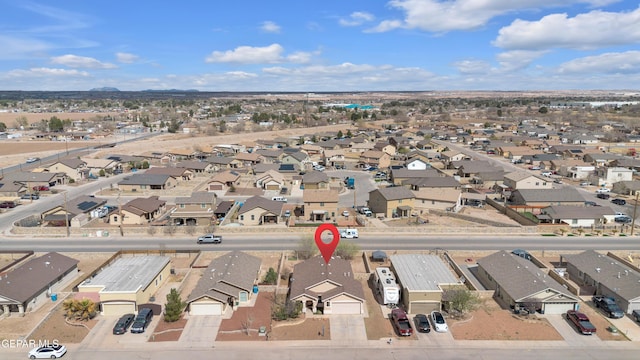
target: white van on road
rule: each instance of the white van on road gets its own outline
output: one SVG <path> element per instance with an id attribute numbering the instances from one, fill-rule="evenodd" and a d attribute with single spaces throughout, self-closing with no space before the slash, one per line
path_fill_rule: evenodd
<path id="1" fill-rule="evenodd" d="M 357 238 L 359 237 L 357 229 L 344 229 L 340 231 L 340 237 L 343 238 L 350 239 Z"/>

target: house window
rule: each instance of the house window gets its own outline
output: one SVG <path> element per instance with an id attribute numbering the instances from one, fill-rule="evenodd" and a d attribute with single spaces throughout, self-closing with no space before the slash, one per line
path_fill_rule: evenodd
<path id="1" fill-rule="evenodd" d="M 114 221 L 114 222 L 118 222 L 119 220 L 118 221 L 118 216 L 117 215 L 113 217 Z"/>
<path id="2" fill-rule="evenodd" d="M 146 189 L 147 187 L 147 185 L 141 185 L 140 188 L 142 189 Z"/>
<path id="3" fill-rule="evenodd" d="M 330 307 L 330 302 L 326 302 L 326 307 Z"/>
<path id="4" fill-rule="evenodd" d="M 200 205 L 202 209 L 205 209 L 206 208 L 206 204 L 204 203 L 203 203 Z"/>
<path id="5" fill-rule="evenodd" d="M 332 212 L 331 215 L 332 218 L 335 217 L 335 212 Z"/>
<path id="6" fill-rule="evenodd" d="M 572 219 L 572 224 L 577 224 L 578 222 L 578 220 L 576 219 Z"/>
<path id="7" fill-rule="evenodd" d="M 538 186 L 539 186 L 539 182 L 536 182 L 535 185 Z"/>
<path id="8" fill-rule="evenodd" d="M 399 199 L 398 202 L 400 205 L 402 203 L 402 199 Z"/>
<path id="9" fill-rule="evenodd" d="M 422 204 L 426 203 L 425 202 L 424 198 L 422 201 L 421 199 Z"/>
<path id="10" fill-rule="evenodd" d="M 252 221 L 255 220 L 255 214 L 254 216 L 252 213 L 251 218 Z"/>
<path id="11" fill-rule="evenodd" d="M 320 206 L 325 206 L 325 204 L 326 203 L 322 202 L 321 201 Z"/>
<path id="12" fill-rule="evenodd" d="M 159 280 L 162 281 L 162 274 L 159 275 Z"/>
<path id="13" fill-rule="evenodd" d="M 157 287 L 158 283 L 158 279 L 155 280 L 155 284 Z"/>
<path id="14" fill-rule="evenodd" d="M 182 209 L 186 208 L 185 207 L 185 204 L 181 204 L 178 206 Z"/>
<path id="15" fill-rule="evenodd" d="M 244 215 L 240 215 L 240 220 L 244 220 Z"/>

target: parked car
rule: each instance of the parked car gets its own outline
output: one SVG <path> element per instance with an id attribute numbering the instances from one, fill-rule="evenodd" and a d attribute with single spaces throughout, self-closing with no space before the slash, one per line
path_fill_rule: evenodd
<path id="1" fill-rule="evenodd" d="M 606 193 L 598 193 L 596 196 L 596 197 L 601 199 L 605 199 L 605 200 L 610 198 L 610 195 Z"/>
<path id="2" fill-rule="evenodd" d="M 15 208 L 16 206 L 15 202 L 9 201 L 5 201 L 0 203 L 0 208 Z"/>
<path id="3" fill-rule="evenodd" d="M 601 187 L 596 190 L 596 193 L 599 194 L 610 193 L 611 190 L 607 188 Z"/>
<path id="4" fill-rule="evenodd" d="M 350 216 L 350 212 L 348 210 L 344 210 L 342 213 L 342 214 L 344 217 L 348 217 Z"/>
<path id="5" fill-rule="evenodd" d="M 405 311 L 401 309 L 397 308 L 393 309 L 390 316 L 393 324 L 397 331 L 400 336 L 410 336 L 413 334 L 413 330 L 410 324 L 410 322 Z"/>
<path id="6" fill-rule="evenodd" d="M 586 201 L 584 202 L 585 206 L 600 206 L 600 205 L 593 201 Z"/>
<path id="7" fill-rule="evenodd" d="M 611 202 L 617 205 L 626 205 L 626 200 L 624 199 L 619 198 L 615 198 L 611 200 Z"/>
<path id="8" fill-rule="evenodd" d="M 131 327 L 130 333 L 143 333 L 148 326 L 151 321 L 153 314 L 152 310 L 149 308 L 142 308 L 138 313 Z"/>
<path id="9" fill-rule="evenodd" d="M 120 335 L 126 333 L 128 329 L 131 325 L 135 319 L 135 315 L 133 314 L 125 314 L 118 320 L 113 329 L 113 334 L 116 335 Z"/>
<path id="10" fill-rule="evenodd" d="M 589 186 L 592 184 L 589 182 L 582 182 L 581 181 L 580 186 L 584 187 Z"/>
<path id="11" fill-rule="evenodd" d="M 448 327 L 445 320 L 443 315 L 440 312 L 436 311 L 432 311 L 431 314 L 431 322 L 435 331 L 438 332 L 446 332 L 448 331 Z"/>
<path id="12" fill-rule="evenodd" d="M 424 314 L 417 314 L 414 319 L 415 321 L 416 328 L 419 332 L 428 333 L 429 333 L 431 329 L 430 325 L 428 321 L 428 317 Z"/>
<path id="13" fill-rule="evenodd" d="M 218 244 L 222 242 L 222 238 L 221 236 L 210 233 L 211 234 L 206 234 L 197 238 L 197 242 L 198 244 L 209 243 Z"/>
<path id="14" fill-rule="evenodd" d="M 636 322 L 640 322 L 640 310 L 633 310 L 632 312 L 632 316 L 635 320 Z"/>
<path id="15" fill-rule="evenodd" d="M 512 254 L 523 258 L 527 260 L 531 260 L 531 254 L 526 251 L 527 250 L 520 249 L 516 249 L 512 251 Z"/>
<path id="16" fill-rule="evenodd" d="M 616 223 L 621 223 L 625 224 L 630 223 L 634 220 L 630 217 L 626 216 L 617 216 L 613 218 Z"/>
<path id="17" fill-rule="evenodd" d="M 29 200 L 37 200 L 39 199 L 39 195 L 37 194 L 24 194 L 19 198 Z"/>
<path id="18" fill-rule="evenodd" d="M 600 309 L 608 316 L 611 318 L 621 318 L 624 316 L 624 312 L 618 306 L 613 298 L 599 295 L 594 297 L 593 295 L 592 300 L 595 306 Z"/>
<path id="19" fill-rule="evenodd" d="M 584 314 L 580 312 L 573 310 L 569 310 L 565 315 L 568 321 L 574 325 L 577 329 L 580 332 L 584 335 L 591 335 L 596 332 L 596 328 L 590 321 L 588 317 Z"/>
<path id="20" fill-rule="evenodd" d="M 33 158 L 28 158 L 26 161 L 26 163 L 34 163 L 40 160 L 40 158 L 36 157 L 31 157 Z"/>
<path id="21" fill-rule="evenodd" d="M 532 170 L 541 170 L 541 167 L 539 166 L 531 166 L 527 169 Z"/>
<path id="22" fill-rule="evenodd" d="M 32 189 L 35 191 L 48 191 L 50 190 L 49 186 L 43 185 L 36 185 L 35 187 L 34 185 Z"/>
<path id="23" fill-rule="evenodd" d="M 542 176 L 547 177 L 551 177 L 552 173 L 551 171 L 545 171 L 541 173 Z"/>
<path id="24" fill-rule="evenodd" d="M 52 344 L 43 346 L 33 349 L 29 351 L 28 356 L 31 359 L 54 359 L 62 357 L 67 351 L 67 349 L 64 345 L 58 344 Z"/>

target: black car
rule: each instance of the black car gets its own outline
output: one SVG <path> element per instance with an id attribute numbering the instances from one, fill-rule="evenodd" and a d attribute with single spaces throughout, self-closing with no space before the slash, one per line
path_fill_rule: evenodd
<path id="1" fill-rule="evenodd" d="M 595 202 L 591 201 L 586 201 L 584 202 L 585 206 L 601 206 Z"/>
<path id="2" fill-rule="evenodd" d="M 134 320 L 135 316 L 134 314 L 124 314 L 118 321 L 115 325 L 113 329 L 113 334 L 118 335 L 120 335 L 126 333 L 129 327 L 130 327 Z"/>
<path id="3" fill-rule="evenodd" d="M 139 312 L 135 318 L 131 327 L 130 333 L 143 333 L 151 321 L 153 314 L 152 310 L 148 308 L 142 308 Z"/>
<path id="4" fill-rule="evenodd" d="M 15 208 L 16 206 L 17 205 L 13 202 L 10 201 L 0 202 L 0 208 Z"/>
<path id="5" fill-rule="evenodd" d="M 430 324 L 426 315 L 424 314 L 417 314 L 415 317 L 415 322 L 416 328 L 419 332 L 428 333 L 432 330 L 431 329 Z"/>
<path id="6" fill-rule="evenodd" d="M 626 205 L 626 201 L 625 199 L 615 198 L 611 200 L 611 202 L 617 205 Z"/>
<path id="7" fill-rule="evenodd" d="M 621 223 L 625 224 L 632 223 L 633 219 L 627 216 L 616 216 L 614 219 L 615 222 L 617 223 Z"/>
<path id="8" fill-rule="evenodd" d="M 595 306 L 603 311 L 608 317 L 617 319 L 624 317 L 624 313 L 619 307 L 613 298 L 602 296 L 593 296 L 592 300 Z"/>
<path id="9" fill-rule="evenodd" d="M 605 199 L 605 200 L 610 198 L 610 195 L 606 193 L 598 193 L 596 196 L 601 199 Z"/>

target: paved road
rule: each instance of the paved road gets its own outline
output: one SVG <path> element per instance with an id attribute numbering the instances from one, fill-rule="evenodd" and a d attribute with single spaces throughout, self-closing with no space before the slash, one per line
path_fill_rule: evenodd
<path id="1" fill-rule="evenodd" d="M 357 243 L 362 250 L 436 250 L 440 249 L 453 250 L 507 250 L 517 248 L 543 251 L 572 250 L 577 251 L 590 249 L 599 250 L 617 250 L 640 251 L 640 237 L 595 237 L 541 236 L 471 236 L 464 234 L 452 236 L 413 234 L 366 233 L 362 231 L 359 239 L 347 240 Z M 198 245 L 193 238 L 154 237 L 120 237 L 115 235 L 105 238 L 50 238 L 0 237 L 0 250 L 9 251 L 18 251 L 31 250 L 39 252 L 44 251 L 77 252 L 112 252 L 124 249 L 159 249 L 168 250 L 173 249 L 223 251 L 239 250 L 250 251 L 275 251 L 294 250 L 299 248 L 300 242 L 307 235 L 295 233 L 267 233 L 253 234 L 249 233 L 231 234 L 223 234 L 223 244 L 205 245 Z"/>

